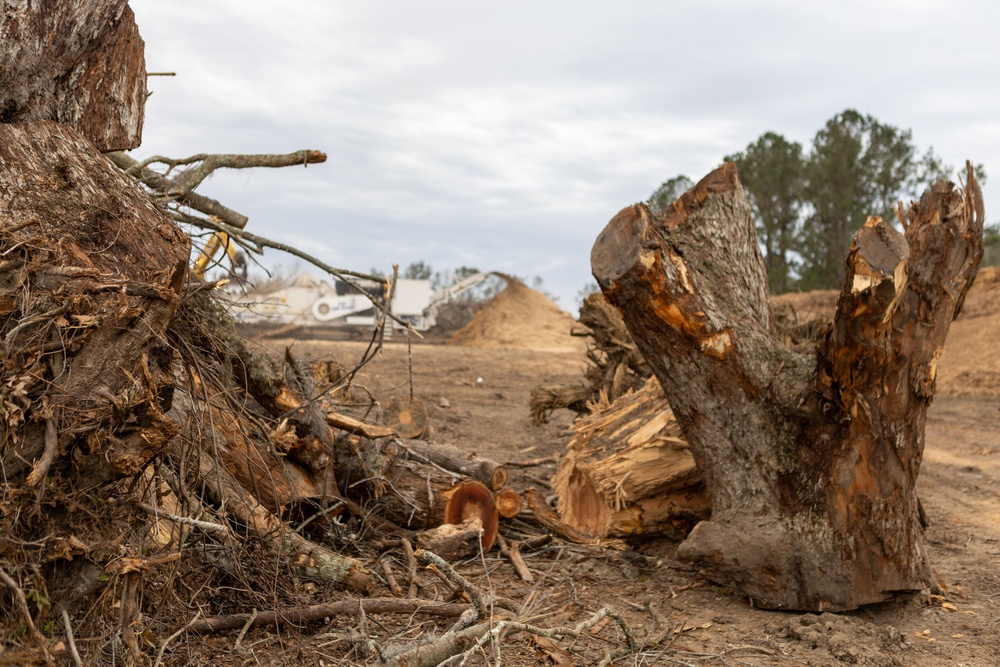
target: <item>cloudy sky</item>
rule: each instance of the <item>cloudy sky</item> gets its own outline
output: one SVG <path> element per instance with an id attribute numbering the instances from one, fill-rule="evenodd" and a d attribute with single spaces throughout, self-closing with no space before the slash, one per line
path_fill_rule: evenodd
<path id="1" fill-rule="evenodd" d="M 335 266 L 362 271 L 423 260 L 440 270 L 464 265 L 541 278 L 563 308 L 575 311 L 577 292 L 590 280 L 589 251 L 596 236 L 618 209 L 647 197 L 663 181 L 682 173 L 697 181 L 719 164 L 723 155 L 741 150 L 769 129 L 807 145 L 829 117 L 851 107 L 911 131 L 921 153 L 929 147 L 956 167 L 968 158 L 984 163 L 994 178 L 985 190 L 989 221 L 996 222 L 990 204 L 1000 192 L 1000 4 L 989 2 L 880 1 L 794 2 L 759 0 L 591 2 L 378 1 L 131 0 L 146 50 L 147 70 L 177 72 L 177 77 L 151 78 L 143 145 L 132 154 L 184 156 L 200 152 L 282 153 L 307 148 L 325 151 L 329 162 L 308 167 L 218 173 L 198 190 L 249 216 L 251 231 L 307 249 Z M 269 251 L 263 263 L 291 267 L 296 260 Z"/>

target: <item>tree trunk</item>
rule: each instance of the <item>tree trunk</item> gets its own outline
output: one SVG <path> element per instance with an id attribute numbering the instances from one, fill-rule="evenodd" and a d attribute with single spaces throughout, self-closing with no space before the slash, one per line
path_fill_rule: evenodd
<path id="1" fill-rule="evenodd" d="M 168 408 L 174 381 L 173 354 L 165 341 L 165 332 L 179 304 L 190 248 L 188 238 L 125 176 L 76 131 L 50 121 L 0 125 L 0 217 L 5 252 L 0 267 L 0 331 L 6 352 L 5 377 L 11 383 L 0 394 L 7 416 L 6 429 L 21 429 L 20 437 L 5 439 L 0 448 L 6 479 L 11 483 L 30 465 L 33 469 L 28 481 L 41 482 L 59 452 L 74 449 L 72 463 L 63 459 L 61 465 L 72 469 L 85 487 L 138 472 L 177 430 L 162 415 Z"/>
<path id="2" fill-rule="evenodd" d="M 0 123 L 46 120 L 55 121 L 77 130 L 101 151 L 133 149 L 140 145 L 146 92 L 144 45 L 126 0 L 76 0 L 72 2 L 30 2 L 6 3 L 0 24 Z"/>
<path id="3" fill-rule="evenodd" d="M 775 335 L 765 274 L 748 203 L 734 165 L 726 163 L 658 216 L 640 204 L 623 209 L 600 235 L 592 252 L 592 270 L 608 299 L 621 309 L 628 327 L 662 385 L 712 498 L 712 518 L 697 525 L 677 555 L 701 566 L 712 579 L 740 588 L 760 607 L 839 611 L 886 599 L 894 591 L 920 589 L 933 583 L 916 509 L 915 487 L 923 450 L 925 415 L 933 394 L 936 366 L 951 321 L 957 316 L 982 256 L 982 194 L 970 168 L 965 192 L 939 180 L 905 215 L 905 237 L 881 219 L 871 218 L 853 240 L 834 326 L 814 355 L 792 352 Z"/>

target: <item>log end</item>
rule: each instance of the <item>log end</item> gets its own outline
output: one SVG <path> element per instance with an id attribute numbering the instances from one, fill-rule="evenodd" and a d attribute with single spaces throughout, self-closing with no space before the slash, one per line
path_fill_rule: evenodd
<path id="1" fill-rule="evenodd" d="M 636 262 L 642 262 L 648 255 L 651 262 L 651 251 L 645 247 L 653 244 L 653 215 L 645 205 L 640 203 L 624 208 L 613 218 L 599 235 L 592 249 L 591 256 L 592 273 L 606 295 L 616 282 L 631 271 Z"/>
<path id="2" fill-rule="evenodd" d="M 499 515 L 504 518 L 513 518 L 519 514 L 523 506 L 523 501 L 520 495 L 512 489 L 508 488 L 504 488 L 494 493 L 494 499 Z"/>
<path id="3" fill-rule="evenodd" d="M 481 523 L 482 528 L 481 539 L 481 545 L 484 552 L 488 551 L 495 541 L 499 525 L 499 515 L 493 494 L 483 483 L 473 480 L 468 480 L 457 485 L 447 492 L 447 502 L 445 509 L 443 523 L 455 525 L 462 524 L 473 518 L 477 518 Z"/>

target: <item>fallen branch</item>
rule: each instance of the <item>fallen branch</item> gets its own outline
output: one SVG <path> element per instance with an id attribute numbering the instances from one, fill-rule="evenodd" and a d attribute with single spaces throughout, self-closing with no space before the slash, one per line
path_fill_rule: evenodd
<path id="1" fill-rule="evenodd" d="M 415 558 L 429 565 L 433 565 L 453 584 L 461 588 L 469 597 L 478 615 L 477 621 L 487 618 L 489 614 L 486 602 L 478 589 L 451 567 L 452 566 L 432 552 L 419 548 L 415 553 Z"/>
<path id="2" fill-rule="evenodd" d="M 497 541 L 501 554 L 509 560 L 520 578 L 527 583 L 533 583 L 534 577 L 521 556 L 520 551 L 521 543 L 515 541 L 509 546 L 502 535 L 498 534 Z"/>
<path id="3" fill-rule="evenodd" d="M 205 531 L 218 533 L 228 537 L 231 536 L 229 528 L 220 524 L 175 515 L 143 503 L 135 503 L 136 506 L 150 514 L 156 518 L 162 518 L 178 524 L 187 525 L 195 527 Z"/>
<path id="4" fill-rule="evenodd" d="M 594 613 L 591 617 L 571 628 L 563 627 L 546 628 L 513 620 L 502 620 L 497 623 L 462 654 L 463 659 L 469 656 L 477 650 L 489 644 L 493 644 L 498 655 L 496 662 L 500 662 L 499 654 L 501 649 L 500 637 L 523 632 L 551 639 L 567 637 L 577 638 L 583 633 L 593 628 L 606 617 L 611 617 L 615 621 L 626 637 L 628 653 L 635 650 L 635 642 L 631 629 L 625 622 L 619 612 L 609 607 L 604 607 Z"/>
<path id="5" fill-rule="evenodd" d="M 219 168 L 281 167 L 294 165 L 325 162 L 327 155 L 318 151 L 304 150 L 284 155 L 207 155 L 203 154 L 180 160 L 156 156 L 140 162 L 120 151 L 114 151 L 105 154 L 115 165 L 159 194 L 177 199 L 182 204 L 208 215 L 213 216 L 234 227 L 243 228 L 248 221 L 248 217 L 226 207 L 216 200 L 198 194 L 191 191 L 211 173 Z M 171 167 L 195 162 L 203 162 L 199 167 L 190 169 L 172 179 L 149 168 L 151 163 L 164 163 Z"/>
<path id="6" fill-rule="evenodd" d="M 73 631 L 67 610 L 61 610 L 61 615 L 66 632 L 67 642 L 68 648 L 75 667 L 83 667 L 83 663 L 80 656 L 76 645 Z"/>
<path id="7" fill-rule="evenodd" d="M 55 420 L 50 417 L 45 419 L 45 426 L 44 449 L 41 457 L 37 460 L 27 478 L 26 482 L 29 487 L 33 487 L 43 482 L 47 475 L 50 467 L 55 458 L 58 451 L 58 434 Z"/>
<path id="8" fill-rule="evenodd" d="M 452 446 L 441 443 L 434 443 L 418 440 L 406 440 L 399 443 L 402 448 L 412 456 L 455 473 L 477 480 L 487 485 L 491 490 L 496 491 L 503 488 L 508 479 L 508 472 L 504 466 L 491 460 L 479 457 Z"/>
<path id="9" fill-rule="evenodd" d="M 193 632 L 208 633 L 231 630 L 241 628 L 249 622 L 251 626 L 314 622 L 336 615 L 357 614 L 360 604 L 366 613 L 403 613 L 410 614 L 419 613 L 436 616 L 449 617 L 458 617 L 471 607 L 467 604 L 451 603 L 443 603 L 425 600 L 388 598 L 368 598 L 357 600 L 346 600 L 309 606 L 258 612 L 254 618 L 253 614 L 238 614 L 200 619 L 187 628 Z"/>
<path id="10" fill-rule="evenodd" d="M 334 427 L 348 432 L 354 434 L 358 434 L 370 439 L 395 436 L 395 432 L 390 428 L 380 425 L 367 423 L 349 416 L 334 412 L 327 412 L 326 419 L 329 424 Z"/>

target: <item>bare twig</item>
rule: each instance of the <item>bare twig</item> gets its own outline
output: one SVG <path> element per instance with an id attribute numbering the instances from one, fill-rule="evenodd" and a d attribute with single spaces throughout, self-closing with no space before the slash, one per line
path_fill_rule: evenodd
<path id="1" fill-rule="evenodd" d="M 29 633 L 38 645 L 43 654 L 46 663 L 50 665 L 53 661 L 45 638 L 39 631 L 35 625 L 28 606 L 27 600 L 23 592 L 16 582 L 10 577 L 2 567 L 0 567 L 0 578 L 13 592 L 16 598 Z"/>
<path id="2" fill-rule="evenodd" d="M 437 616 L 450 617 L 457 617 L 470 608 L 468 604 L 442 603 L 425 600 L 412 600 L 392 598 L 366 598 L 345 600 L 304 607 L 298 607 L 279 610 L 259 612 L 252 622 L 252 626 L 310 622 L 341 614 L 358 614 L 358 605 L 363 605 L 367 613 L 420 613 Z M 194 632 L 208 633 L 241 628 L 251 618 L 252 614 L 236 614 L 234 615 L 206 618 L 190 625 L 189 629 Z"/>
<path id="3" fill-rule="evenodd" d="M 258 617 L 258 609 L 253 608 L 249 618 L 247 620 L 237 637 L 234 643 L 234 650 L 238 650 L 240 647 L 243 639 Z"/>
<path id="4" fill-rule="evenodd" d="M 180 160 L 173 160 L 159 156 L 140 162 L 118 150 L 105 154 L 115 165 L 147 186 L 160 194 L 177 199 L 180 203 L 239 228 L 244 227 L 248 221 L 247 217 L 226 207 L 216 200 L 192 192 L 210 173 L 221 168 L 279 167 L 322 162 L 326 160 L 326 155 L 318 151 L 305 150 L 283 155 L 199 155 Z M 162 163 L 173 166 L 190 164 L 200 160 L 201 166 L 190 169 L 173 179 L 148 168 L 149 164 Z"/>
<path id="5" fill-rule="evenodd" d="M 515 542 L 510 545 L 509 555 L 508 556 L 515 570 L 521 579 L 527 583 L 533 583 L 534 577 L 524 561 L 520 553 L 521 542 Z"/>
<path id="6" fill-rule="evenodd" d="M 336 510 L 344 507 L 346 503 L 342 500 L 338 500 L 304 520 L 301 524 L 294 529 L 293 533 L 301 533 L 304 528 L 314 521 L 327 515 Z"/>
<path id="7" fill-rule="evenodd" d="M 69 616 L 67 611 L 63 608 L 61 614 L 66 632 L 67 642 L 71 657 L 75 666 L 78 667 L 83 667 L 83 663 L 78 652 Z"/>
<path id="8" fill-rule="evenodd" d="M 480 591 L 461 575 L 444 560 L 432 552 L 419 548 L 415 553 L 415 558 L 429 565 L 433 565 L 446 576 L 449 581 L 462 589 L 468 596 L 477 612 L 480 621 L 489 617 L 489 611 Z"/>
<path id="9" fill-rule="evenodd" d="M 382 561 L 382 566 L 386 581 L 391 591 L 394 596 L 399 596 L 402 594 L 402 590 L 395 578 L 391 568 L 391 565 L 387 559 Z"/>
<path id="10" fill-rule="evenodd" d="M 417 577 L 417 565 L 413 549 L 408 539 L 404 538 L 400 540 L 407 566 L 407 571 L 409 579 L 409 587 L 408 598 L 416 598 L 418 590 Z"/>
<path id="11" fill-rule="evenodd" d="M 58 451 L 58 432 L 54 418 L 48 417 L 45 421 L 46 429 L 45 427 L 44 449 L 41 457 L 37 460 L 27 478 L 26 482 L 28 486 L 32 487 L 36 486 L 45 480 L 51 465 L 55 459 Z"/>
<path id="12" fill-rule="evenodd" d="M 611 608 L 605 607 L 572 628 L 566 627 L 547 628 L 511 620 L 502 620 L 495 625 L 462 655 L 470 655 L 478 649 L 489 643 L 494 643 L 499 653 L 500 647 L 496 640 L 501 636 L 522 632 L 526 632 L 551 639 L 566 637 L 578 637 L 584 632 L 591 629 L 607 616 L 613 618 L 626 636 L 629 651 L 634 651 L 635 645 L 632 631 L 618 612 Z"/>
<path id="13" fill-rule="evenodd" d="M 162 643 L 153 666 L 154 667 L 159 667 L 161 663 L 164 652 L 170 643 L 184 632 L 192 627 L 202 615 L 202 611 L 200 609 L 195 616 L 184 626 L 178 629 L 172 634 Z"/>
<path id="14" fill-rule="evenodd" d="M 162 518 L 175 523 L 196 527 L 208 532 L 214 532 L 229 536 L 231 531 L 225 526 L 220 524 L 203 521 L 187 517 L 178 516 L 146 504 L 136 502 L 136 506 L 157 518 Z"/>

